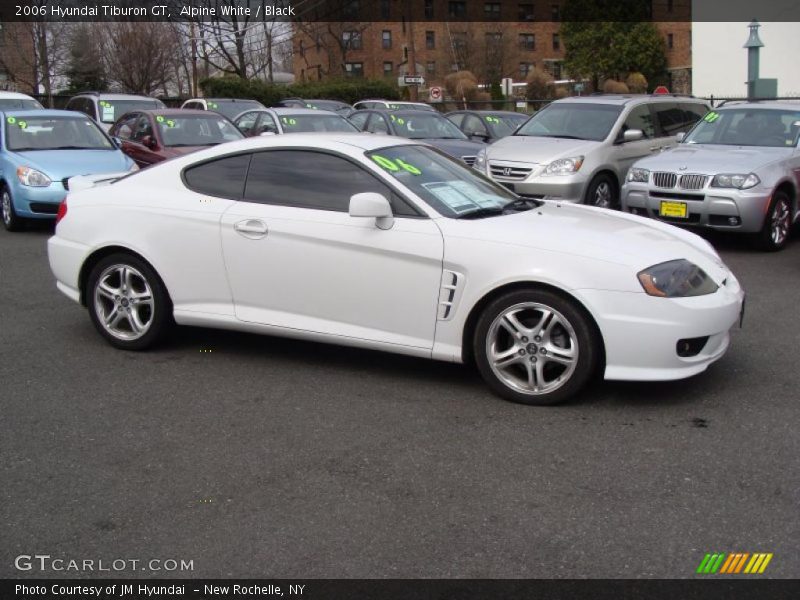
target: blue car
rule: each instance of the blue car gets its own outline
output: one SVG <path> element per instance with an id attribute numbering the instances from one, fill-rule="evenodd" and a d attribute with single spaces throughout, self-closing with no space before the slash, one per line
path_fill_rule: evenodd
<path id="1" fill-rule="evenodd" d="M 28 219 L 54 219 L 67 192 L 68 180 L 72 176 L 114 173 L 136 170 L 136 165 L 95 123 L 85 115 L 71 111 L 49 110 L 7 110 L 0 113 L 2 124 L 0 128 L 0 211 L 5 228 L 10 231 L 20 230 Z"/>

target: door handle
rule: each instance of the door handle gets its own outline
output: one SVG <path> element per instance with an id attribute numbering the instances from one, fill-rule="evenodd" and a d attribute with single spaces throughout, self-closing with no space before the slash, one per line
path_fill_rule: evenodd
<path id="1" fill-rule="evenodd" d="M 268 232 L 268 227 L 263 221 L 255 219 L 247 219 L 249 220 L 240 221 L 234 224 L 234 230 L 246 237 L 253 239 L 259 239 L 265 237 Z"/>

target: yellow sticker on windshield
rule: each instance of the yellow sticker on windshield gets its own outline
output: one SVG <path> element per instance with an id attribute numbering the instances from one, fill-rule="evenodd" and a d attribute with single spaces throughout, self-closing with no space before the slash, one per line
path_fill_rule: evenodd
<path id="1" fill-rule="evenodd" d="M 27 123 L 24 121 L 19 121 L 18 123 L 18 127 L 22 128 L 20 129 L 24 129 L 27 127 Z"/>
<path id="2" fill-rule="evenodd" d="M 156 117 L 157 122 L 161 123 L 165 120 L 163 116 L 159 115 Z"/>
<path id="3" fill-rule="evenodd" d="M 12 125 L 16 123 L 16 118 L 14 117 L 8 117 L 7 119 L 7 123 L 12 124 Z"/>

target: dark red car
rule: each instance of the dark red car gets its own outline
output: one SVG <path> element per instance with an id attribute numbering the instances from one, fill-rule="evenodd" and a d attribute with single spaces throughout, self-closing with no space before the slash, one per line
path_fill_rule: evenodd
<path id="1" fill-rule="evenodd" d="M 120 117 L 109 131 L 110 135 L 119 140 L 122 151 L 136 162 L 139 167 L 143 168 L 152 164 L 214 145 L 243 138 L 242 133 L 225 117 L 218 113 L 209 111 L 178 109 L 162 109 L 131 112 Z"/>

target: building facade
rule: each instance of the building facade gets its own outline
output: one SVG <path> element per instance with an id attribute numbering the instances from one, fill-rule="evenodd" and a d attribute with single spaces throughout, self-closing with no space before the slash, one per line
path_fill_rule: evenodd
<path id="1" fill-rule="evenodd" d="M 535 68 L 547 71 L 557 80 L 569 78 L 563 67 L 565 47 L 560 34 L 560 16 L 564 0 L 532 1 L 483 1 L 415 0 L 414 21 L 402 18 L 409 3 L 399 0 L 379 0 L 379 16 L 386 20 L 366 22 L 319 22 L 296 25 L 293 46 L 293 65 L 296 81 L 310 81 L 345 76 L 396 80 L 399 76 L 411 72 L 411 61 L 414 56 L 414 73 L 425 77 L 426 85 L 442 85 L 445 76 L 453 71 L 466 70 L 473 72 L 480 82 L 498 81 L 508 76 L 515 81 L 524 81 L 530 70 Z M 671 91 L 688 94 L 691 90 L 691 22 L 687 20 L 666 21 L 672 13 L 672 3 L 654 1 L 652 9 L 656 26 L 664 38 Z"/>

